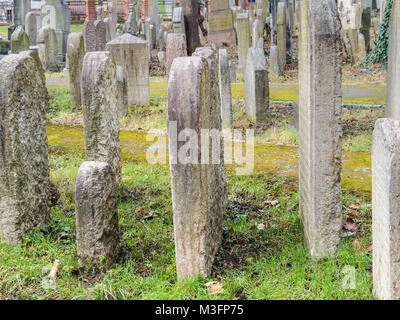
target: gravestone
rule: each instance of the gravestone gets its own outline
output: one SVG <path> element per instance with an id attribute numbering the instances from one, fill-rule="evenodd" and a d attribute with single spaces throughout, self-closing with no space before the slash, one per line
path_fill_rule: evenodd
<path id="1" fill-rule="evenodd" d="M 219 64 L 218 62 L 219 69 L 219 87 L 221 106 L 221 114 L 222 124 L 223 128 L 232 128 L 233 124 L 232 102 L 231 91 L 231 83 L 228 53 L 226 49 L 219 49 Z"/>
<path id="2" fill-rule="evenodd" d="M 263 49 L 257 48 L 250 48 L 247 57 L 247 64 L 245 74 L 245 98 L 246 112 L 250 120 L 255 123 L 261 122 L 266 120 L 269 106 L 269 96 L 268 73 L 268 69 Z"/>
<path id="3" fill-rule="evenodd" d="M 287 34 L 287 20 L 286 3 L 282 2 L 278 2 L 277 21 L 277 37 L 278 59 L 279 73 L 280 75 L 283 71 L 285 67 L 286 63 L 286 50 L 287 38 L 286 40 Z"/>
<path id="4" fill-rule="evenodd" d="M 25 29 L 25 18 L 27 14 L 31 9 L 31 0 L 14 0 L 13 3 L 13 22 L 15 26 L 17 26 L 22 25 Z"/>
<path id="5" fill-rule="evenodd" d="M 105 49 L 107 33 L 107 27 L 104 21 L 98 20 L 94 21 L 90 20 L 86 20 L 83 27 L 83 32 L 85 44 L 85 51 L 87 52 L 100 51 L 104 51 Z M 111 33 L 110 36 L 111 38 Z"/>
<path id="6" fill-rule="evenodd" d="M 57 39 L 56 35 L 55 30 L 47 26 L 43 27 L 39 30 L 37 41 L 38 45 L 38 51 L 40 60 L 44 69 L 51 72 L 58 72 L 60 68 L 59 69 L 57 54 Z"/>
<path id="7" fill-rule="evenodd" d="M 210 273 L 214 258 L 222 241 L 223 227 L 223 215 L 226 204 L 226 185 L 223 152 L 223 143 L 221 131 L 221 111 L 218 103 L 219 97 L 216 73 L 210 70 L 210 65 L 216 67 L 216 54 L 209 48 L 204 48 L 200 51 L 196 51 L 197 56 L 176 58 L 173 63 L 168 84 L 168 125 L 169 149 L 174 221 L 176 264 L 178 280 L 206 276 Z M 205 138 L 201 140 L 201 151 L 198 142 L 201 129 L 207 129 L 216 131 L 217 135 L 211 157 L 207 144 L 212 145 L 211 139 Z M 191 153 L 187 154 L 183 140 L 177 138 L 189 130 L 194 134 Z M 207 91 L 208 95 L 202 93 Z"/>
<path id="8" fill-rule="evenodd" d="M 167 76 L 169 76 L 171 67 L 174 59 L 178 57 L 182 57 L 187 56 L 187 47 L 186 38 L 184 34 L 180 33 L 170 33 L 167 35 L 166 50 L 166 59 L 167 69 L 166 67 Z"/>
<path id="9" fill-rule="evenodd" d="M 71 108 L 81 109 L 81 74 L 85 52 L 83 35 L 79 32 L 80 33 L 71 33 L 68 38 L 67 47 L 67 57 L 69 77 L 69 81 L 71 104 Z"/>
<path id="10" fill-rule="evenodd" d="M 115 64 L 123 67 L 127 84 L 127 97 L 129 106 L 146 106 L 150 105 L 150 91 L 149 68 L 149 62 L 150 58 L 148 54 L 148 49 L 147 42 L 139 38 L 127 33 L 118 37 L 106 45 L 107 50 L 110 51 L 112 59 L 114 60 Z"/>
<path id="11" fill-rule="evenodd" d="M 96 51 L 104 51 L 107 42 L 106 41 L 106 32 L 107 34 L 106 27 L 107 29 L 105 22 L 101 20 L 96 20 L 94 23 L 95 30 L 96 44 Z"/>
<path id="12" fill-rule="evenodd" d="M 251 46 L 251 41 L 250 24 L 249 17 L 248 13 L 241 13 L 237 15 L 236 25 L 238 44 L 238 54 L 239 64 L 238 69 L 244 72 L 247 61 L 247 54 L 248 50 Z"/>
<path id="13" fill-rule="evenodd" d="M 260 38 L 259 35 L 259 20 L 257 19 L 253 22 L 252 31 L 252 47 L 254 48 L 258 47 L 258 42 Z"/>
<path id="14" fill-rule="evenodd" d="M 47 137 L 46 132 L 46 113 L 49 103 L 43 70 L 36 53 L 32 51 L 24 51 L 17 54 L 11 54 L 0 60 L 0 105 L 2 110 L 0 117 L 1 158 L 0 167 L 0 240 L 11 244 L 21 243 L 26 236 L 32 232 L 34 228 L 42 226 L 50 222 L 49 202 L 50 186 Z"/>
<path id="15" fill-rule="evenodd" d="M 64 0 L 46 0 L 45 4 L 41 6 L 40 13 L 40 28 L 49 27 L 55 30 L 56 35 L 57 39 L 57 57 L 60 63 L 61 62 L 65 61 L 66 56 L 67 42 L 68 36 L 70 32 L 70 27 L 71 13 L 69 7 L 65 4 Z"/>
<path id="16" fill-rule="evenodd" d="M 341 125 L 341 99 L 342 95 L 341 86 L 341 41 L 340 32 L 341 26 L 337 11 L 335 0 L 322 1 L 318 0 L 310 0 L 301 2 L 301 27 L 299 47 L 299 132 L 300 144 L 299 179 L 299 212 L 304 228 L 304 237 L 312 257 L 319 258 L 336 254 L 342 228 L 341 177 L 341 160 L 342 156 L 341 143 L 342 130 Z"/>
<path id="17" fill-rule="evenodd" d="M 107 265 L 116 257 L 119 241 L 118 208 L 118 186 L 116 182 L 113 170 L 109 163 L 96 161 L 86 161 L 80 166 L 76 180 L 75 204 L 76 206 L 76 236 L 78 263 L 80 269 L 87 269 Z"/>
<path id="18" fill-rule="evenodd" d="M 83 113 L 86 161 L 95 161 L 108 162 L 111 166 L 114 175 L 116 179 L 116 185 L 119 186 L 121 179 L 121 162 L 119 132 L 118 107 L 118 93 L 116 73 L 116 67 L 109 52 L 88 52 L 84 57 L 81 81 L 81 101 Z"/>
<path id="19" fill-rule="evenodd" d="M 37 20 L 36 15 L 35 13 L 31 11 L 30 13 L 29 11 L 25 17 L 25 30 L 28 36 L 30 45 L 34 46 L 35 44 L 36 46 L 37 34 Z"/>
<path id="20" fill-rule="evenodd" d="M 121 117 L 125 117 L 128 113 L 128 105 L 127 88 L 127 84 L 126 75 L 123 67 L 119 65 L 117 65 L 116 70 L 117 83 L 118 91 L 118 116 Z"/>
<path id="21" fill-rule="evenodd" d="M 178 33 L 185 34 L 186 37 L 186 35 L 185 26 L 183 10 L 182 7 L 175 7 L 173 10 L 173 16 L 172 20 L 173 24 L 173 33 Z"/>
<path id="22" fill-rule="evenodd" d="M 389 36 L 388 59 L 388 65 L 387 98 L 387 117 L 395 119 L 400 119 L 400 5 L 399 1 L 394 1 L 393 4 L 390 23 L 389 24 Z"/>
<path id="23" fill-rule="evenodd" d="M 278 48 L 276 45 L 272 45 L 270 48 L 269 68 L 269 73 L 271 77 L 276 78 L 280 76 L 281 74 L 280 67 L 279 69 L 278 52 Z"/>
<path id="24" fill-rule="evenodd" d="M 233 19 L 233 15 L 232 11 L 229 6 L 229 0 L 220 0 L 216 1 L 212 1 L 210 5 L 211 10 L 208 14 L 208 18 L 209 30 L 208 39 L 210 43 L 216 44 L 220 46 L 224 45 L 228 45 L 228 46 L 236 44 L 236 35 L 234 30 Z"/>
<path id="25" fill-rule="evenodd" d="M 11 38 L 11 53 L 20 53 L 18 52 L 29 50 L 29 39 L 21 24 L 15 30 L 12 35 Z"/>
<path id="26" fill-rule="evenodd" d="M 400 232 L 399 228 L 400 222 L 400 204 L 399 200 L 400 188 L 400 121 L 396 119 L 380 119 L 376 122 L 373 135 L 372 158 L 372 226 L 373 248 L 373 283 L 374 293 L 379 299 L 386 300 L 400 300 Z"/>

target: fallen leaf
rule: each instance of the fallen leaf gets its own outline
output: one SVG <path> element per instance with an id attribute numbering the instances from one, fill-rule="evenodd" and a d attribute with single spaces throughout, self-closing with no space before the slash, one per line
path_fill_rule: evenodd
<path id="1" fill-rule="evenodd" d="M 360 245 L 358 240 L 354 240 L 353 242 L 353 246 L 352 244 L 353 248 L 358 248 L 359 246 Z"/>
<path id="2" fill-rule="evenodd" d="M 363 252 L 371 252 L 373 250 L 373 246 L 371 245 L 368 246 L 361 251 Z"/>
<path id="3" fill-rule="evenodd" d="M 223 293 L 224 289 L 224 287 L 222 283 L 215 281 L 213 282 L 209 282 L 204 285 L 208 288 L 208 292 L 211 294 L 214 294 Z"/>
<path id="4" fill-rule="evenodd" d="M 258 224 L 256 225 L 258 230 L 261 231 L 265 229 L 265 224 Z"/>
<path id="5" fill-rule="evenodd" d="M 349 231 L 356 232 L 358 228 L 358 226 L 359 224 L 351 219 L 352 218 L 348 218 L 346 222 L 343 226 L 343 228 Z"/>
<path id="6" fill-rule="evenodd" d="M 350 121 L 356 121 L 356 118 L 352 117 L 351 116 Z"/>
<path id="7" fill-rule="evenodd" d="M 360 204 L 358 203 L 350 203 L 348 206 L 349 209 L 355 210 L 360 209 Z"/>
<path id="8" fill-rule="evenodd" d="M 279 203 L 279 201 L 277 200 L 268 200 L 264 202 L 264 204 L 268 204 L 273 206 L 277 206 Z"/>
<path id="9" fill-rule="evenodd" d="M 140 207 L 140 206 L 136 208 L 135 211 L 137 213 L 141 211 L 142 207 Z"/>
<path id="10" fill-rule="evenodd" d="M 357 211 L 354 210 L 350 212 L 349 215 L 356 217 L 360 216 L 359 215 Z"/>
<path id="11" fill-rule="evenodd" d="M 372 279 L 371 278 L 371 276 L 367 271 L 367 274 L 366 275 L 368 280 Z"/>
<path id="12" fill-rule="evenodd" d="M 143 217 L 144 220 L 148 220 L 152 219 L 156 217 L 158 217 L 158 215 L 151 213 L 150 213 Z"/>

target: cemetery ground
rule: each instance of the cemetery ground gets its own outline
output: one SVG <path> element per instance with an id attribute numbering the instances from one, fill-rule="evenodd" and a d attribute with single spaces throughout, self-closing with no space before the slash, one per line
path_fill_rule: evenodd
<path id="1" fill-rule="evenodd" d="M 298 217 L 298 183 L 295 177 L 257 171 L 249 176 L 237 177 L 232 169 L 227 170 L 229 202 L 224 218 L 224 239 L 214 264 L 212 274 L 209 278 L 178 283 L 176 279 L 172 217 L 172 205 L 169 170 L 168 166 L 152 166 L 145 163 L 144 157 L 131 157 L 125 150 L 137 147 L 122 145 L 123 165 L 122 170 L 123 182 L 119 192 L 119 208 L 121 243 L 117 261 L 109 268 L 104 267 L 101 273 L 87 271 L 80 274 L 76 254 L 74 204 L 75 181 L 80 164 L 84 161 L 83 134 L 80 127 L 63 126 L 81 124 L 81 112 L 70 109 L 69 88 L 49 86 L 50 108 L 47 113 L 48 122 L 50 172 L 53 188 L 52 223 L 36 230 L 19 246 L 0 245 L 0 299 L 372 299 L 371 202 L 370 186 L 360 191 L 350 185 L 343 185 L 344 224 L 342 241 L 337 258 L 312 260 L 304 244 L 302 227 Z M 255 128 L 257 142 L 265 142 L 297 144 L 297 134 L 290 128 L 293 120 L 293 107 L 272 103 L 268 123 L 258 126 L 252 124 L 246 119 L 243 100 L 237 97 L 234 101 L 235 128 Z M 155 128 L 165 133 L 166 121 L 166 98 L 157 92 L 155 83 L 165 80 L 152 77 L 151 107 L 131 108 L 129 115 L 121 120 L 121 135 L 131 135 L 136 142 L 145 137 L 144 132 Z M 374 121 L 384 115 L 384 109 L 369 108 L 343 110 L 344 151 L 361 151 L 369 156 Z M 42 282 L 55 258 L 60 261 L 56 288 L 43 288 Z M 345 290 L 342 283 L 348 266 L 355 267 L 356 289 Z M 223 292 L 211 294 L 205 285 L 209 281 L 219 281 L 224 287 Z M 47 79 L 62 79 L 63 74 L 50 74 Z M 66 136 L 70 139 L 68 146 L 61 137 Z"/>

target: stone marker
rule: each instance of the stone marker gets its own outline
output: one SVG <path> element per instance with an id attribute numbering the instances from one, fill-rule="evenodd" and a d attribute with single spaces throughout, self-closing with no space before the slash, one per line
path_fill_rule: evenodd
<path id="1" fill-rule="evenodd" d="M 187 47 L 186 38 L 184 34 L 180 33 L 170 33 L 167 35 L 166 50 L 166 66 L 167 64 L 166 72 L 167 76 L 169 76 L 171 67 L 174 59 L 177 57 L 180 57 L 187 56 Z"/>
<path id="2" fill-rule="evenodd" d="M 118 207 L 117 208 L 118 194 L 118 186 L 116 183 L 114 173 L 110 164 L 106 162 L 90 161 L 86 161 L 80 166 L 76 180 L 76 191 L 75 195 L 76 215 L 76 235 L 78 262 L 80 269 L 97 267 L 103 263 L 106 265 L 113 261 L 116 255 L 119 242 Z"/>
<path id="3" fill-rule="evenodd" d="M 84 57 L 81 81 L 82 107 L 83 112 L 86 161 L 98 161 L 107 162 L 112 166 L 113 173 L 116 178 L 116 185 L 119 186 L 121 179 L 121 163 L 119 133 L 118 106 L 117 108 L 118 94 L 116 71 L 116 67 L 111 57 L 109 52 L 88 52 Z"/>
<path id="4" fill-rule="evenodd" d="M 45 70 L 53 72 L 58 72 L 59 70 L 57 54 L 57 39 L 56 35 L 55 30 L 47 26 L 40 29 L 37 40 L 39 57 Z"/>
<path id="5" fill-rule="evenodd" d="M 253 22 L 252 31 L 252 47 L 254 48 L 258 47 L 258 42 L 260 38 L 259 35 L 259 20 L 257 19 Z"/>
<path id="6" fill-rule="evenodd" d="M 127 97 L 129 106 L 146 106 L 150 105 L 150 91 L 149 68 L 149 62 L 150 58 L 148 54 L 148 49 L 147 42 L 139 38 L 127 33 L 118 37 L 106 45 L 107 50 L 110 52 L 115 64 L 123 67 L 127 84 Z"/>
<path id="7" fill-rule="evenodd" d="M 287 34 L 287 12 L 286 3 L 282 2 L 278 2 L 277 23 L 277 39 L 278 55 L 278 59 L 279 73 L 280 75 L 283 71 L 285 67 L 286 63 L 286 50 L 287 38 L 286 40 Z"/>
<path id="8" fill-rule="evenodd" d="M 399 199 L 400 189 L 400 121 L 393 119 L 380 119 L 376 122 L 373 135 L 372 158 L 372 223 L 373 245 L 373 286 L 376 297 L 383 300 L 400 300 L 400 231 L 399 227 L 400 223 L 400 203 Z"/>
<path id="9" fill-rule="evenodd" d="M 1 156 L 0 169 L 0 241 L 13 244 L 22 242 L 24 237 L 28 235 L 36 227 L 42 226 L 50 222 L 49 201 L 50 186 L 47 137 L 46 132 L 46 111 L 49 103 L 43 70 L 36 53 L 31 51 L 25 51 L 18 54 L 11 54 L 0 60 L 0 105 L 2 110 L 0 117 Z"/>
<path id="10" fill-rule="evenodd" d="M 83 34 L 79 32 L 80 33 L 71 33 L 68 38 L 67 47 L 67 57 L 69 77 L 70 94 L 71 102 L 71 107 L 79 109 L 81 108 L 81 90 L 80 86 L 81 82 L 81 74 L 83 61 L 85 53 Z"/>
<path id="11" fill-rule="evenodd" d="M 118 110 L 118 116 L 121 117 L 125 117 L 128 113 L 128 107 L 127 88 L 127 84 L 126 75 L 123 67 L 119 65 L 116 68 L 116 72 L 118 91 L 118 104 L 117 102 Z"/>
<path id="12" fill-rule="evenodd" d="M 393 5 L 392 9 L 391 18 L 389 26 L 389 37 L 388 60 L 387 103 L 387 117 L 396 119 L 400 119 L 400 5 L 399 1 L 393 1 Z"/>
<path id="13" fill-rule="evenodd" d="M 172 20 L 173 24 L 173 33 L 181 33 L 186 35 L 185 27 L 183 10 L 182 7 L 175 7 L 173 10 L 173 16 Z"/>
<path id="14" fill-rule="evenodd" d="M 197 56 L 176 58 L 172 66 L 168 84 L 168 103 L 169 149 L 173 206 L 177 275 L 179 280 L 200 276 L 206 276 L 210 273 L 214 258 L 222 239 L 223 229 L 223 215 L 226 203 L 226 185 L 223 152 L 223 143 L 221 131 L 221 112 L 219 105 L 215 103 L 219 100 L 218 86 L 210 81 L 215 72 L 209 69 L 209 64 L 216 65 L 216 55 L 197 51 L 197 55 L 205 56 L 209 55 L 208 59 Z M 210 147 L 212 144 L 211 139 L 204 139 L 201 150 L 196 147 L 191 151 L 198 154 L 191 157 L 177 156 L 187 142 L 177 141 L 177 136 L 185 129 L 191 129 L 198 133 L 203 129 L 215 129 L 220 133 L 216 141 L 212 159 L 210 159 L 209 149 L 204 143 L 208 140 Z M 198 146 L 197 134 L 193 143 Z M 217 163 L 219 158 L 219 164 L 206 164 Z M 213 78 L 215 84 L 217 79 Z"/>
<path id="15" fill-rule="evenodd" d="M 269 106 L 269 96 L 268 73 L 268 69 L 263 49 L 257 48 L 250 48 L 247 57 L 247 64 L 245 74 L 245 98 L 246 112 L 251 121 L 256 123 L 266 120 Z"/>
<path id="16" fill-rule="evenodd" d="M 231 84 L 229 64 L 228 54 L 226 49 L 219 49 L 219 87 L 221 106 L 221 114 L 222 124 L 223 128 L 232 128 L 233 124 L 232 102 L 231 91 Z"/>
<path id="17" fill-rule="evenodd" d="M 96 20 L 94 23 L 95 30 L 96 44 L 96 51 L 104 51 L 107 42 L 106 41 L 106 32 L 107 34 L 106 28 L 107 28 L 105 23 L 101 20 Z"/>
<path id="18" fill-rule="evenodd" d="M 238 53 L 239 63 L 238 70 L 244 71 L 247 61 L 247 54 L 248 50 L 251 46 L 251 41 L 250 24 L 249 17 L 248 13 L 241 13 L 237 15 L 236 26 L 238 42 Z"/>
<path id="19" fill-rule="evenodd" d="M 272 45 L 270 48 L 269 68 L 269 71 L 270 77 L 278 78 L 281 74 L 279 66 L 278 55 L 278 48 L 276 45 Z"/>
<path id="20" fill-rule="evenodd" d="M 16 26 L 22 25 L 25 29 L 25 18 L 27 14 L 31 9 L 31 0 L 15 0 L 10 4 L 12 8 L 13 6 L 13 24 Z"/>
<path id="21" fill-rule="evenodd" d="M 11 53 L 18 53 L 22 51 L 25 51 L 29 49 L 29 40 L 28 36 L 21 25 L 19 25 L 12 34 L 11 39 Z"/>
<path id="22" fill-rule="evenodd" d="M 107 27 L 104 21 L 98 20 L 94 21 L 90 20 L 86 20 L 83 27 L 83 32 L 85 44 L 85 52 L 101 51 L 105 50 L 107 31 Z"/>
<path id="23" fill-rule="evenodd" d="M 304 236 L 312 257 L 319 258 L 337 253 L 337 247 L 340 241 L 340 233 L 342 228 L 341 177 L 341 139 L 342 133 L 341 124 L 341 105 L 342 101 L 341 82 L 341 42 L 340 31 L 341 25 L 338 15 L 335 0 L 310 0 L 301 2 L 301 27 L 299 47 L 299 126 L 300 150 L 299 173 L 299 212 L 304 228 Z"/>
<path id="24" fill-rule="evenodd" d="M 219 0 L 217 1 L 211 1 L 211 10 L 208 15 L 209 33 L 208 38 L 209 42 L 222 46 L 223 45 L 236 45 L 236 35 L 234 30 L 233 19 L 233 15 L 232 11 L 229 6 L 229 0 Z"/>
<path id="25" fill-rule="evenodd" d="M 25 30 L 27 34 L 29 39 L 30 45 L 36 45 L 37 35 L 37 21 L 36 14 L 33 12 L 28 12 L 26 16 L 25 17 Z"/>

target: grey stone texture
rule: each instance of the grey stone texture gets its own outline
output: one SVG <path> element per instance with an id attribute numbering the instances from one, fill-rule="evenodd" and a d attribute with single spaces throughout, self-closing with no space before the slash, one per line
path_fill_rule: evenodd
<path id="1" fill-rule="evenodd" d="M 231 84 L 229 64 L 228 53 L 226 49 L 220 49 L 219 52 L 219 87 L 221 106 L 221 114 L 222 124 L 223 128 L 232 128 L 233 124 L 232 100 L 231 93 Z"/>
<path id="2" fill-rule="evenodd" d="M 250 48 L 247 57 L 247 64 L 245 74 L 245 98 L 246 112 L 250 120 L 256 123 L 261 122 L 266 120 L 269 106 L 269 94 L 268 73 L 268 69 L 263 49 L 257 48 Z"/>
<path id="3" fill-rule="evenodd" d="M 29 50 L 29 40 L 28 36 L 21 25 L 19 25 L 12 34 L 11 39 L 11 53 L 20 53 L 18 52 Z"/>
<path id="4" fill-rule="evenodd" d="M 37 21 L 36 14 L 33 12 L 28 12 L 25 17 L 25 30 L 28 36 L 30 45 L 36 45 L 37 37 Z"/>
<path id="5" fill-rule="evenodd" d="M 225 171 L 224 167 L 222 134 L 216 139 L 217 151 L 212 153 L 214 159 L 220 159 L 214 163 L 210 158 L 211 152 L 202 140 L 202 150 L 196 149 L 198 153 L 191 161 L 181 163 L 177 155 L 186 142 L 177 141 L 177 136 L 185 129 L 192 129 L 198 134 L 194 139 L 198 142 L 201 129 L 207 129 L 221 131 L 221 111 L 218 103 L 219 99 L 217 74 L 217 60 L 216 53 L 209 48 L 196 49 L 196 56 L 188 57 L 179 57 L 175 59 L 172 66 L 168 84 L 168 101 L 169 147 L 174 225 L 177 275 L 179 280 L 200 276 L 206 276 L 210 273 L 214 258 L 222 240 L 223 226 L 223 215 L 227 199 Z M 208 145 L 212 145 L 211 138 Z"/>
<path id="6" fill-rule="evenodd" d="M 0 60 L 0 104 L 1 108 L 0 119 L 1 160 L 0 165 L 0 240 L 12 244 L 20 243 L 35 227 L 39 227 L 50 222 L 49 202 L 50 182 L 49 175 L 48 148 L 46 130 L 46 110 L 48 106 L 48 97 L 45 82 L 44 73 L 36 53 L 32 51 L 25 51 L 18 54 L 11 54 Z"/>
<path id="7" fill-rule="evenodd" d="M 76 180 L 76 190 L 75 194 L 76 216 L 77 250 L 79 269 L 92 269 L 100 266 L 100 264 L 106 265 L 113 261 L 116 255 L 119 242 L 118 209 L 117 205 L 118 197 L 118 186 L 116 185 L 114 173 L 110 164 L 106 162 L 90 161 L 86 161 L 80 166 Z"/>
<path id="8" fill-rule="evenodd" d="M 278 56 L 278 60 L 279 74 L 281 74 L 285 67 L 286 63 L 286 50 L 287 38 L 286 40 L 287 34 L 287 10 L 286 3 L 282 2 L 278 2 L 277 21 L 277 38 Z"/>
<path id="9" fill-rule="evenodd" d="M 166 50 L 166 61 L 167 69 L 166 67 L 167 76 L 169 76 L 171 67 L 174 59 L 178 57 L 182 57 L 187 56 L 187 48 L 186 37 L 184 34 L 180 33 L 170 33 L 167 35 Z"/>
<path id="10" fill-rule="evenodd" d="M 340 241 L 340 233 L 342 228 L 341 177 L 341 164 L 342 152 L 341 139 L 342 135 L 341 120 L 341 112 L 342 94 L 341 87 L 342 47 L 340 33 L 341 25 L 335 0 L 310 0 L 301 2 L 301 28 L 299 47 L 299 130 L 300 144 L 299 179 L 299 212 L 304 228 L 304 237 L 312 257 L 317 258 L 335 255 Z"/>
<path id="11" fill-rule="evenodd" d="M 139 38 L 127 33 L 106 44 L 106 49 L 110 52 L 115 64 L 123 67 L 125 75 L 127 87 L 127 97 L 129 106 L 146 106 L 150 105 L 150 91 L 149 68 L 149 62 L 150 58 L 148 52 L 147 42 Z"/>
<path id="12" fill-rule="evenodd" d="M 250 22 L 248 13 L 241 13 L 237 15 L 236 26 L 238 45 L 239 70 L 244 71 L 247 61 L 247 54 L 248 50 L 251 46 L 251 41 Z"/>
<path id="13" fill-rule="evenodd" d="M 81 109 L 81 87 L 80 89 L 81 81 L 81 73 L 83 64 L 83 60 L 85 55 L 84 41 L 82 33 L 70 33 L 68 38 L 67 49 L 67 57 L 69 77 L 69 81 L 71 104 L 72 108 Z"/>
<path id="14" fill-rule="evenodd" d="M 25 28 L 25 17 L 27 13 L 31 10 L 31 0 L 14 0 L 13 3 L 13 22 L 15 26 L 21 25 Z"/>
<path id="15" fill-rule="evenodd" d="M 105 51 L 107 32 L 107 27 L 104 21 L 100 20 L 92 21 L 86 20 L 83 27 L 83 32 L 85 44 L 85 52 L 101 51 Z"/>
<path id="16" fill-rule="evenodd" d="M 46 27 L 42 27 L 39 31 L 37 40 L 38 46 L 39 57 L 45 70 L 53 72 L 58 72 L 60 68 L 59 67 L 57 55 L 57 39 L 56 35 L 55 30 L 47 26 Z"/>
<path id="17" fill-rule="evenodd" d="M 120 151 L 118 109 L 118 91 L 116 71 L 116 66 L 111 58 L 110 53 L 106 52 L 92 52 L 86 53 L 83 63 L 81 82 L 81 100 L 83 113 L 84 127 L 85 149 L 86 161 L 96 161 L 107 162 L 111 165 L 116 181 L 116 185 L 119 185 L 121 180 L 121 158 Z"/>

